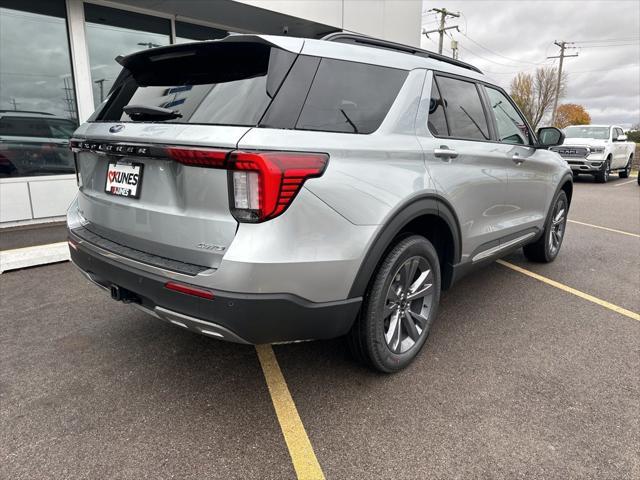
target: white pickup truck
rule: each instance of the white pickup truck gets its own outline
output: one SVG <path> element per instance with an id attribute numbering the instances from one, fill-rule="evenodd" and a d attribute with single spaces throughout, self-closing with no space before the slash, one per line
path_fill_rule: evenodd
<path id="1" fill-rule="evenodd" d="M 568 126 L 563 130 L 566 136 L 564 144 L 550 148 L 561 155 L 569 164 L 575 176 L 579 174 L 592 174 L 598 182 L 603 183 L 608 181 L 610 173 L 616 171 L 621 178 L 628 178 L 632 166 L 636 143 L 627 141 L 627 137 L 621 127 L 613 125 L 582 125 L 578 126 Z"/>

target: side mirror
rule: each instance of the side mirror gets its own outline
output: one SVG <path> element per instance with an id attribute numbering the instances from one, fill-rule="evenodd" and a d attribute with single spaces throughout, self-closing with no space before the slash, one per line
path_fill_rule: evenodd
<path id="1" fill-rule="evenodd" d="M 620 142 L 624 142 L 627 141 L 627 135 L 623 134 L 622 135 L 618 135 L 618 136 L 614 141 Z"/>
<path id="2" fill-rule="evenodd" d="M 538 138 L 537 148 L 546 148 L 563 144 L 565 138 L 565 134 L 557 128 L 553 127 L 543 127 L 538 130 L 537 134 Z"/>

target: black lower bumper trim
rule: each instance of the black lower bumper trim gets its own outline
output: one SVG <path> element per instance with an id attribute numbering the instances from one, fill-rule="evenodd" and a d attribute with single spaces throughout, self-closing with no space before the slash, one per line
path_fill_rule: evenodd
<path id="1" fill-rule="evenodd" d="M 72 230 L 73 235 L 78 237 L 105 250 L 136 261 L 182 274 L 194 276 L 204 271 L 211 269 L 210 267 L 195 265 L 182 262 L 139 251 L 114 242 L 103 237 L 93 232 L 85 227 L 79 227 Z"/>
<path id="2" fill-rule="evenodd" d="M 255 344 L 333 338 L 346 334 L 352 326 L 360 307 L 361 298 L 348 299 L 343 301 L 322 303 L 310 302 L 291 294 L 243 294 L 213 290 L 215 299 L 209 300 L 183 294 L 163 287 L 170 279 L 135 269 L 95 253 L 80 244 L 70 248 L 71 260 L 94 281 L 107 289 L 115 285 L 136 295 L 141 305 L 150 310 L 159 307 L 223 326 L 245 342 Z"/>

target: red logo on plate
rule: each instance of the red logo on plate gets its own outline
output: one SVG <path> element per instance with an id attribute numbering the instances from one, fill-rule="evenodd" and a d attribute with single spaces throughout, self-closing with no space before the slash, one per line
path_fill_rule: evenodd
<path id="1" fill-rule="evenodd" d="M 114 181 L 115 177 L 116 177 L 118 172 L 116 171 L 109 171 L 108 173 L 109 181 L 112 182 Z"/>

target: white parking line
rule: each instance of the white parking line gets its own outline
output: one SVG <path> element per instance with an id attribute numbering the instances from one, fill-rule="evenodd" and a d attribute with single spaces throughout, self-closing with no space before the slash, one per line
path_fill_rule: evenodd
<path id="1" fill-rule="evenodd" d="M 613 186 L 617 187 L 628 184 L 632 183 L 636 183 L 638 181 L 634 179 L 635 180 L 630 180 L 622 183 L 618 183 Z"/>
<path id="2" fill-rule="evenodd" d="M 592 224 L 568 219 L 567 221 L 571 223 L 577 224 L 594 228 L 621 234 L 635 237 L 640 238 L 640 235 L 638 234 L 633 233 L 602 226 Z"/>

